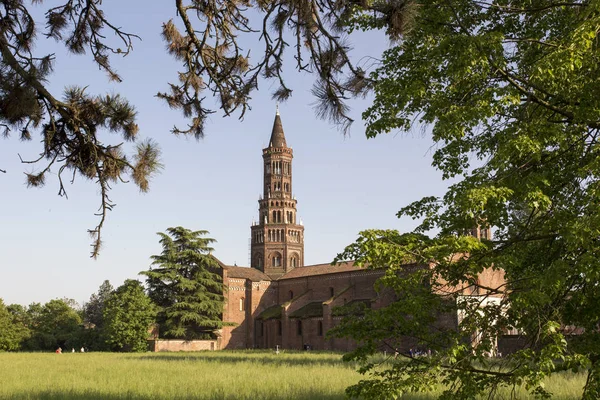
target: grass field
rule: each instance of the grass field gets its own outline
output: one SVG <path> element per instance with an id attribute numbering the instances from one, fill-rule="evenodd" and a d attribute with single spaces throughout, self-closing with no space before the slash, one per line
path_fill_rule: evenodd
<path id="1" fill-rule="evenodd" d="M 360 380 L 360 375 L 355 372 L 355 365 L 342 363 L 340 355 L 320 353 L 287 353 L 277 355 L 271 352 L 248 351 L 224 352 L 120 354 L 108 353 L 67 353 L 63 354 L 21 353 L 0 353 L 0 399 L 68 399 L 90 398 L 114 400 L 119 399 L 339 399 L 344 399 L 344 388 Z M 565 374 L 548 381 L 547 386 L 560 400 L 578 398 L 585 378 L 581 375 Z M 411 398 L 430 399 L 436 396 L 411 396 Z M 528 398 L 523 391 L 518 398 Z"/>

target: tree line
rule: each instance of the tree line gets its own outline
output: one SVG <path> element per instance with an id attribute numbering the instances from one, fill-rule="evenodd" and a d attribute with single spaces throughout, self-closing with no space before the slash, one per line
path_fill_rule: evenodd
<path id="1" fill-rule="evenodd" d="M 206 237 L 207 231 L 193 231 L 180 227 L 168 228 L 167 233 L 159 233 L 163 250 L 161 254 L 152 256 L 153 261 L 150 270 L 139 273 L 146 276 L 147 290 L 139 280 L 127 280 L 115 289 L 107 279 L 81 308 L 71 299 L 55 299 L 43 304 L 33 303 L 28 306 L 14 304 L 6 305 L 0 298 L 0 351 L 52 351 L 60 347 L 65 350 L 84 348 L 93 351 L 145 351 L 152 324 L 159 324 L 161 337 L 192 340 L 211 338 L 215 331 L 223 326 L 222 313 L 224 300 L 222 278 L 218 261 L 211 255 L 213 239 Z"/>

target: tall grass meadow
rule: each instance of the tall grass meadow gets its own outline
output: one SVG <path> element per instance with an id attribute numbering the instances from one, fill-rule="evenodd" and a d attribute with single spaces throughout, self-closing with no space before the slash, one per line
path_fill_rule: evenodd
<path id="1" fill-rule="evenodd" d="M 160 399 L 320 399 L 345 399 L 344 389 L 348 386 L 357 383 L 362 377 L 357 373 L 355 364 L 342 362 L 340 354 L 309 352 L 286 352 L 278 354 L 267 351 L 219 351 L 221 352 L 120 354 L 114 353 L 0 353 L 0 398 L 5 399 L 137 399 L 141 400 Z M 547 381 L 546 386 L 558 400 L 574 399 L 580 397 L 585 378 L 584 374 L 562 373 Z M 427 394 L 407 395 L 405 399 L 435 399 L 440 392 Z M 519 388 L 515 393 L 517 399 L 528 399 L 528 394 Z M 505 398 L 510 398 L 510 390 L 506 389 L 500 394 Z"/>

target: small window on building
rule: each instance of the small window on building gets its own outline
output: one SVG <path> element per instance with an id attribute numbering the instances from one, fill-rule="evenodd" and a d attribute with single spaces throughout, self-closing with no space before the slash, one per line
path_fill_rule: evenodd
<path id="1" fill-rule="evenodd" d="M 290 289 L 289 294 L 290 299 L 293 299 L 294 295 L 293 290 L 292 292 Z"/>
<path id="2" fill-rule="evenodd" d="M 245 311 L 245 299 L 243 296 L 241 299 L 240 297 L 239 303 L 239 307 L 240 311 Z"/>
<path id="3" fill-rule="evenodd" d="M 323 325 L 322 321 L 318 321 L 317 330 L 318 337 L 319 336 L 323 336 Z"/>
<path id="4" fill-rule="evenodd" d="M 279 321 L 277 321 L 277 332 L 278 336 L 281 336 L 282 334 L 282 323 L 279 319 Z"/>
<path id="5" fill-rule="evenodd" d="M 330 296 L 331 297 L 335 296 L 334 295 L 334 288 L 332 287 L 329 288 Z"/>
<path id="6" fill-rule="evenodd" d="M 298 320 L 297 325 L 297 333 L 300 337 L 301 336 L 303 332 L 302 331 L 302 321 L 300 320 Z"/>

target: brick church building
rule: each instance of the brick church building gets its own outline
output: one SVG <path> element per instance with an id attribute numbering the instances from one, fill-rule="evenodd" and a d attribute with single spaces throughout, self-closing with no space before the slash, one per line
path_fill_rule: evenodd
<path id="1" fill-rule="evenodd" d="M 298 202 L 292 194 L 293 174 L 293 150 L 287 144 L 280 116 L 277 111 L 268 147 L 262 150 L 264 179 L 263 193 L 259 201 L 259 220 L 251 225 L 251 267 L 223 266 L 223 282 L 227 288 L 223 319 L 235 325 L 223 327 L 220 340 L 220 349 L 265 348 L 301 349 L 307 346 L 316 350 L 334 350 L 347 351 L 354 347 L 354 343 L 345 339 L 327 339 L 325 335 L 342 317 L 336 314 L 335 307 L 363 303 L 366 307 L 377 308 L 384 306 L 393 300 L 391 293 L 377 293 L 374 289 L 374 283 L 385 272 L 357 267 L 351 262 L 335 265 L 326 264 L 304 265 L 304 227 L 297 217 Z M 489 270 L 486 279 L 498 282 L 502 277 Z M 489 235 L 489 230 L 478 229 L 472 233 L 479 237 Z M 447 324 L 456 324 L 454 316 Z"/>

